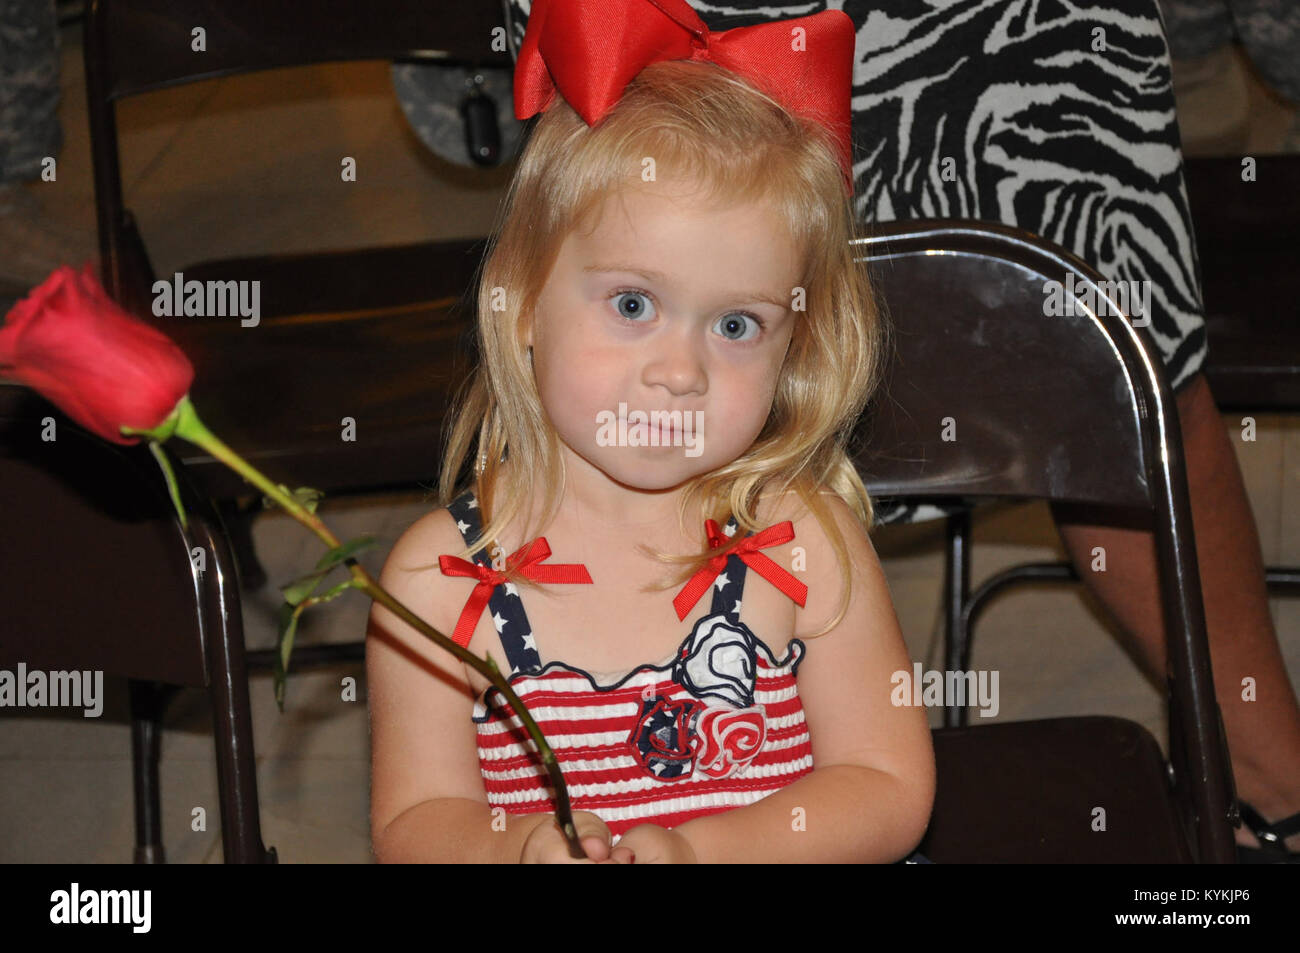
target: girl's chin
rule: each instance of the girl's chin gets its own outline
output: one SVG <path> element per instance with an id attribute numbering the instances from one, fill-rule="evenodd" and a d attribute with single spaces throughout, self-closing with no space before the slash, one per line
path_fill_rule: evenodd
<path id="1" fill-rule="evenodd" d="M 602 448 L 605 452 L 589 457 L 587 460 L 616 482 L 633 489 L 648 491 L 668 490 L 708 471 L 711 467 L 700 457 L 686 457 L 680 448 L 666 447 L 650 448 L 618 448 L 618 454 L 612 458 L 608 448 Z"/>

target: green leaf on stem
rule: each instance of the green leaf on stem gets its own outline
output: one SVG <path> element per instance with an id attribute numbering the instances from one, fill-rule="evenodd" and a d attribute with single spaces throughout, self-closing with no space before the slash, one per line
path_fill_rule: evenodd
<path id="1" fill-rule="evenodd" d="M 349 578 L 317 596 L 303 600 L 299 605 L 287 603 L 281 606 L 278 616 L 279 640 L 279 651 L 276 656 L 273 668 L 277 706 L 283 713 L 285 691 L 287 684 L 287 676 L 299 617 L 305 609 L 311 606 L 332 601 L 351 588 L 361 588 L 364 584 L 355 579 Z"/>
<path id="2" fill-rule="evenodd" d="M 312 573 L 295 580 L 287 586 L 280 587 L 288 604 L 294 606 L 300 604 L 310 596 L 328 573 L 328 570 Z"/>
<path id="3" fill-rule="evenodd" d="M 288 662 L 291 654 L 299 616 L 305 606 L 297 605 L 283 604 L 278 612 L 279 650 L 275 657 L 273 669 L 276 702 L 280 712 L 284 713 L 284 699 L 287 680 Z"/>
<path id="4" fill-rule="evenodd" d="M 160 444 L 157 440 L 150 440 L 148 444 L 151 452 L 162 470 L 172 503 L 178 514 L 183 529 L 188 530 L 188 523 L 186 513 L 182 504 L 175 475 L 169 461 Z"/>
<path id="5" fill-rule="evenodd" d="M 269 495 L 263 495 L 262 500 L 263 509 L 272 509 L 280 504 Z M 276 484 L 277 488 L 284 494 L 288 496 L 292 496 L 292 492 L 288 487 L 283 484 Z"/>
<path id="6" fill-rule="evenodd" d="M 292 490 L 285 484 L 277 484 L 277 489 L 284 495 L 292 499 L 304 508 L 310 513 L 315 514 L 319 501 L 325 496 L 322 491 L 309 487 L 302 487 Z M 269 495 L 264 495 L 262 501 L 264 509 L 268 509 L 282 505 Z"/>
<path id="7" fill-rule="evenodd" d="M 305 603 L 304 608 L 308 605 L 313 605 L 326 603 L 334 600 L 351 588 L 360 588 L 362 584 L 356 579 L 350 578 L 332 587 L 320 595 L 312 598 Z"/>
<path id="8" fill-rule="evenodd" d="M 313 572 L 299 578 L 281 589 L 289 605 L 298 605 L 309 598 L 324 578 L 333 568 L 359 551 L 375 544 L 375 537 L 367 535 L 347 542 L 338 547 L 327 552 L 318 563 Z"/>
<path id="9" fill-rule="evenodd" d="M 292 491 L 293 498 L 306 508 L 310 513 L 315 514 L 318 503 L 325 495 L 322 491 L 309 487 L 300 487 Z"/>
<path id="10" fill-rule="evenodd" d="M 373 536 L 368 534 L 348 541 L 326 553 L 316 565 L 315 570 L 327 570 L 351 557 L 355 553 L 375 545 L 377 539 Z"/>

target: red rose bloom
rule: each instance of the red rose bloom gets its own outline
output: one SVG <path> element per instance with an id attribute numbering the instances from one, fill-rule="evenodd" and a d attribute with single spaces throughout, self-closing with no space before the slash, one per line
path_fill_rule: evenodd
<path id="1" fill-rule="evenodd" d="M 124 445 L 139 443 L 139 438 L 122 435 L 120 426 L 151 430 L 165 421 L 188 391 L 194 378 L 194 368 L 180 348 L 161 332 L 124 311 L 107 295 L 88 263 L 80 273 L 63 265 L 10 311 L 0 329 L 0 373 L 38 391 L 75 421 L 102 438 Z"/>

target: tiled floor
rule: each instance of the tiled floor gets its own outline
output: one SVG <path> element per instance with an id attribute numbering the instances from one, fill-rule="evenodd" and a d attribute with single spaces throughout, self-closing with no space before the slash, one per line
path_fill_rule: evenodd
<path id="1" fill-rule="evenodd" d="M 127 204 L 134 209 L 162 275 L 200 258 L 487 234 L 510 170 L 478 173 L 445 163 L 424 149 L 405 123 L 384 63 L 232 78 L 128 100 L 119 113 Z M 0 740 L 0 861 L 122 862 L 131 859 L 133 833 L 129 735 L 123 682 L 109 681 L 109 706 L 98 721 L 6 708 Z M 264 837 L 284 861 L 368 862 L 368 732 L 361 665 L 293 677 L 286 714 L 276 712 L 270 676 L 253 677 L 252 692 Z M 1015 591 L 996 600 L 981 623 L 975 667 L 1000 671 L 1001 720 L 1102 712 L 1134 718 L 1163 739 L 1161 702 L 1114 643 L 1100 610 L 1076 588 Z M 168 715 L 162 764 L 165 845 L 171 862 L 220 862 L 219 815 L 209 711 L 201 692 L 180 694 Z M 1263 417 L 1256 443 L 1236 443 L 1269 563 L 1300 564 L 1300 432 L 1294 420 Z M 874 537 L 913 658 L 937 667 L 942 526 L 932 523 L 879 530 Z M 1293 114 L 1248 82 L 1249 103 L 1230 109 L 1212 84 L 1188 97 L 1183 131 L 1187 148 L 1276 150 Z M 90 227 L 93 219 L 79 27 L 64 30 L 64 146 L 58 180 L 43 196 L 64 220 Z M 255 522 L 255 542 L 272 582 L 260 592 L 245 594 L 244 615 L 250 648 L 273 644 L 277 586 L 297 576 L 317 558 L 317 545 L 286 517 L 268 512 Z M 1013 563 L 1064 556 L 1044 506 L 990 507 L 976 519 L 975 580 Z M 375 532 L 383 545 L 361 559 L 375 573 L 399 532 L 429 508 L 419 492 L 400 496 L 327 500 L 320 512 L 339 535 Z M 351 594 L 305 619 L 302 640 L 339 641 L 362 637 L 368 605 Z M 1300 677 L 1300 603 L 1275 599 L 1273 609 L 1293 677 Z M 342 155 L 357 158 L 358 182 L 342 184 L 337 170 Z M 342 701 L 339 683 L 350 674 L 363 686 L 358 702 Z M 191 830 L 194 808 L 207 810 L 207 830 Z"/>

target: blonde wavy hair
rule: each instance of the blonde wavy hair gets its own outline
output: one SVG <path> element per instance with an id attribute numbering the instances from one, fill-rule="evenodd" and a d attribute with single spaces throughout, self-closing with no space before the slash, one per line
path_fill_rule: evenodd
<path id="1" fill-rule="evenodd" d="M 669 61 L 643 69 L 604 119 L 592 128 L 560 97 L 534 122 L 479 274 L 477 289 L 477 341 L 481 360 L 456 401 L 437 492 L 443 507 L 475 482 L 484 531 L 474 547 L 461 551 L 462 559 L 491 541 L 527 507 L 530 520 L 537 488 L 543 495 L 538 533 L 551 523 L 563 498 L 565 474 L 558 438 L 546 421 L 525 343 L 527 325 L 565 236 L 588 221 L 605 199 L 642 182 L 643 158 L 653 156 L 656 178 L 691 183 L 716 203 L 766 200 L 788 224 L 796 248 L 805 248 L 805 311 L 798 313 L 769 418 L 753 445 L 737 459 L 686 484 L 678 516 L 684 532 L 689 512 L 698 528 L 707 516 L 722 525 L 733 515 L 742 531 L 757 531 L 756 507 L 762 498 L 794 491 L 823 526 L 836 554 L 846 594 L 833 621 L 815 634 L 831 631 L 847 612 L 850 572 L 847 547 L 821 494 L 832 491 L 850 506 L 865 530 L 872 528 L 873 506 L 847 451 L 853 429 L 879 378 L 887 331 L 867 276 L 849 244 L 859 234 L 832 137 L 820 123 L 789 114 L 780 104 L 731 72 L 704 61 Z M 683 556 L 643 549 L 679 571 L 653 590 L 678 587 L 718 551 L 703 549 Z M 506 567 L 510 581 L 532 584 Z"/>

